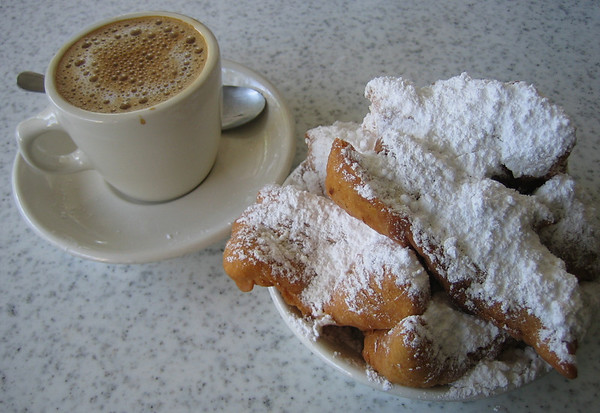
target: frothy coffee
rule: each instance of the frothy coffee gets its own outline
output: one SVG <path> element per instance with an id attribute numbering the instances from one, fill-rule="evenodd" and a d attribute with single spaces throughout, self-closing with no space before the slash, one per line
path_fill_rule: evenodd
<path id="1" fill-rule="evenodd" d="M 168 99 L 183 90 L 198 77 L 204 67 L 207 54 L 206 43 L 203 37 L 192 25 L 174 18 L 163 16 L 152 17 L 147 16 L 119 21 L 108 24 L 83 36 L 66 51 L 61 59 L 57 68 L 55 78 L 57 90 L 63 98 L 73 105 L 85 110 L 104 113 L 121 113 L 153 106 Z"/>

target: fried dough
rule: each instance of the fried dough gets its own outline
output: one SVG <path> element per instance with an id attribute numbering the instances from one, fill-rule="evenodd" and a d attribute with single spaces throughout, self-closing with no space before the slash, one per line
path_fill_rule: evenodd
<path id="1" fill-rule="evenodd" d="M 527 184 L 538 185 L 565 168 L 567 159 L 576 141 L 575 130 L 564 111 L 539 94 L 533 86 L 522 82 L 503 82 L 485 79 L 472 79 L 466 72 L 446 80 L 440 80 L 428 86 L 419 88 L 407 79 L 392 77 L 382 77 L 371 80 L 366 86 L 365 95 L 371 102 L 370 112 L 364 118 L 362 126 L 365 134 L 377 138 L 388 131 L 410 135 L 427 146 L 458 160 L 462 169 L 475 178 L 491 177 L 516 186 Z"/>
<path id="2" fill-rule="evenodd" d="M 584 203 L 571 177 L 565 174 L 567 159 L 575 143 L 575 132 L 564 112 L 524 82 L 503 83 L 491 80 L 475 80 L 464 74 L 421 88 L 402 78 L 382 77 L 368 83 L 365 94 L 372 104 L 362 123 L 340 122 L 306 131 L 307 157 L 288 179 L 288 187 L 268 186 L 261 191 L 257 199 L 234 224 L 224 254 L 223 267 L 242 291 L 250 291 L 254 285 L 277 287 L 285 301 L 319 325 L 354 326 L 364 335 L 363 357 L 375 370 L 394 383 L 416 387 L 428 387 L 455 381 L 480 360 L 478 368 L 494 359 L 505 343 L 522 340 L 565 377 L 576 377 L 575 352 L 598 307 L 600 238 L 595 211 Z M 436 281 L 429 285 L 428 271 L 445 290 L 430 298 L 430 289 L 441 290 Z"/>
<path id="3" fill-rule="evenodd" d="M 461 377 L 482 359 L 493 359 L 498 355 L 510 336 L 492 324 L 453 308 L 446 295 L 438 293 L 434 295 L 424 314 L 407 317 L 392 329 L 365 332 L 363 357 L 377 372 L 392 382 L 406 386 L 423 388 L 451 383 Z"/>
<path id="4" fill-rule="evenodd" d="M 326 189 L 330 197 L 352 215 L 362 220 L 377 231 L 404 245 L 412 245 L 425 260 L 428 268 L 442 284 L 454 302 L 466 311 L 491 321 L 514 337 L 532 346 L 545 360 L 566 377 L 576 378 L 575 353 L 582 330 L 577 318 L 582 305 L 576 278 L 565 270 L 564 263 L 543 246 L 534 230 L 544 222 L 551 220 L 551 212 L 533 197 L 520 194 L 491 179 L 476 179 L 465 173 L 455 164 L 456 160 L 423 145 L 422 141 L 389 130 L 380 137 L 378 152 L 360 154 L 348 143 L 337 139 L 333 144 L 327 168 Z"/>
<path id="5" fill-rule="evenodd" d="M 566 174 L 561 174 L 552 178 L 534 192 L 535 197 L 546 205 L 552 213 L 553 219 L 551 224 L 540 229 L 539 234 L 542 241 L 552 253 L 564 260 L 568 271 L 577 276 L 579 280 L 592 281 L 600 277 L 600 232 L 596 210 L 572 177 Z"/>
<path id="6" fill-rule="evenodd" d="M 290 185 L 284 187 L 273 185 L 261 190 L 257 202 L 246 210 L 233 226 L 232 235 L 225 248 L 223 263 L 225 270 L 242 291 L 250 291 L 254 285 L 275 286 L 281 293 L 287 303 L 296 307 L 306 316 L 315 317 L 329 316 L 336 324 L 356 327 L 362 330 L 370 329 L 391 328 L 406 316 L 423 313 L 429 299 L 429 276 L 412 250 L 402 247 L 350 216 L 328 199 L 307 192 Z"/>
<path id="7" fill-rule="evenodd" d="M 325 183 L 327 162 L 329 153 L 334 140 L 338 138 L 351 143 L 356 146 L 366 150 L 369 144 L 361 132 L 360 125 L 354 122 L 342 122 L 338 121 L 333 124 L 328 126 L 321 126 L 308 130 L 305 135 L 305 141 L 307 145 L 307 154 L 306 159 L 303 163 L 303 169 L 310 171 L 316 175 L 313 181 L 315 184 L 313 190 L 318 191 L 313 193 L 324 194 L 325 189 L 324 184 Z M 374 142 L 371 142 L 371 150 L 374 146 Z"/>

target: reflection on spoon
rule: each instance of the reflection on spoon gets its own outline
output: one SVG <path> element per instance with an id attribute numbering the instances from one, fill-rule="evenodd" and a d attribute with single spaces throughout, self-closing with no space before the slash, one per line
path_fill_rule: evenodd
<path id="1" fill-rule="evenodd" d="M 223 87 L 223 102 L 222 125 L 222 130 L 233 129 L 249 122 L 258 116 L 264 109 L 266 105 L 266 100 L 260 92 L 252 88 L 227 85 Z M 30 91 L 44 93 L 44 75 L 36 72 L 25 71 L 20 73 L 17 77 L 17 84 L 20 88 Z"/>

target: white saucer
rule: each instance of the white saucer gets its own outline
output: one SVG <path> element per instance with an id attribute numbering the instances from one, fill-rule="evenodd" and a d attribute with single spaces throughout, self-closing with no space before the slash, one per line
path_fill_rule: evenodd
<path id="1" fill-rule="evenodd" d="M 129 202 L 116 195 L 96 172 L 89 171 L 68 175 L 45 175 L 34 170 L 17 154 L 13 169 L 13 189 L 19 210 L 30 226 L 43 238 L 74 255 L 93 260 L 116 263 L 141 263 L 171 258 L 201 249 L 226 237 L 229 233 L 232 223 L 254 199 L 259 189 L 267 183 L 281 183 L 289 173 L 295 149 L 294 126 L 291 114 L 276 88 L 260 75 L 239 64 L 223 60 L 223 82 L 227 84 L 253 87 L 261 91 L 267 99 L 267 107 L 261 116 L 245 126 L 224 133 L 215 166 L 210 174 L 200 186 L 182 198 L 163 204 L 140 204 Z"/>

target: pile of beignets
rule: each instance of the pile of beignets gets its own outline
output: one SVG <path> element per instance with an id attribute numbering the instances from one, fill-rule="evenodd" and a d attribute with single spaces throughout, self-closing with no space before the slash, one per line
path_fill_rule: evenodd
<path id="1" fill-rule="evenodd" d="M 577 377 L 575 353 L 588 327 L 597 302 L 600 245 L 597 217 L 566 168 L 568 157 L 575 143 L 575 130 L 562 110 L 525 83 L 473 79 L 464 74 L 420 88 L 403 78 L 381 77 L 368 82 L 365 94 L 372 104 L 362 123 L 340 122 L 307 131 L 308 156 L 284 186 L 268 185 L 235 223 L 224 253 L 223 268 L 243 292 L 252 290 L 254 285 L 276 287 L 288 304 L 297 308 L 304 317 L 337 326 L 351 326 L 361 331 L 364 337 L 363 356 L 368 365 L 390 382 L 413 387 L 430 387 L 454 382 L 483 360 L 493 360 L 509 347 L 530 346 L 542 359 L 567 378 Z"/>

